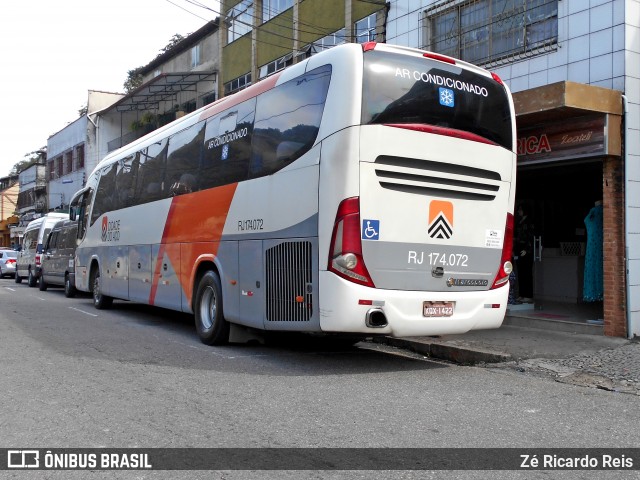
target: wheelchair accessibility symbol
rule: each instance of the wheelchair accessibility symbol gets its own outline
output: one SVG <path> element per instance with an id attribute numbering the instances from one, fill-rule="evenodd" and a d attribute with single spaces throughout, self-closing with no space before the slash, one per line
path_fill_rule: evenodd
<path id="1" fill-rule="evenodd" d="M 378 220 L 363 219 L 362 226 L 362 240 L 379 240 L 379 233 L 380 221 Z"/>

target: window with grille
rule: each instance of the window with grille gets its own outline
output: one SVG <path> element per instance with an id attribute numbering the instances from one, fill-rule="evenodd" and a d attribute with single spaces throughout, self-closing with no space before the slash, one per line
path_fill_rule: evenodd
<path id="1" fill-rule="evenodd" d="M 558 0 L 468 0 L 456 2 L 449 1 L 433 6 L 425 11 L 425 47 L 429 50 L 447 55 L 480 65 L 507 62 L 512 58 L 525 54 L 533 54 L 547 50 L 557 44 L 558 28 Z"/>
<path id="2" fill-rule="evenodd" d="M 63 174 L 65 175 L 71 173 L 73 170 L 73 153 L 74 152 L 70 151 L 65 153 L 64 168 Z"/>
<path id="3" fill-rule="evenodd" d="M 314 42 L 314 46 L 316 46 L 318 52 L 345 43 L 345 30 L 346 29 L 342 28 Z"/>
<path id="4" fill-rule="evenodd" d="M 227 43 L 231 43 L 252 30 L 254 11 L 253 0 L 244 0 L 226 12 L 225 20 L 227 27 Z"/>
<path id="5" fill-rule="evenodd" d="M 279 71 L 282 70 L 288 66 L 292 65 L 293 61 L 293 54 L 288 54 L 260 67 L 259 70 L 259 78 L 261 79 Z"/>
<path id="6" fill-rule="evenodd" d="M 84 145 L 80 145 L 76 147 L 76 149 L 77 169 L 81 169 L 84 168 Z"/>
<path id="7" fill-rule="evenodd" d="M 356 21 L 354 27 L 355 39 L 357 43 L 363 43 L 376 40 L 376 18 L 378 14 L 374 13 L 360 20 Z"/>
<path id="8" fill-rule="evenodd" d="M 227 95 L 243 89 L 251 85 L 252 82 L 251 73 L 246 73 L 248 74 L 242 75 L 224 84 L 224 94 Z"/>
<path id="9" fill-rule="evenodd" d="M 262 21 L 265 22 L 285 11 L 293 6 L 293 0 L 263 0 L 263 12 Z"/>

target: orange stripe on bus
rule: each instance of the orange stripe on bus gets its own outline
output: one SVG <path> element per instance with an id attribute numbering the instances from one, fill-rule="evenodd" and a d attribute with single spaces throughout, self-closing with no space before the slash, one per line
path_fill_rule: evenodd
<path id="1" fill-rule="evenodd" d="M 153 281 L 148 304 L 154 304 L 161 273 L 164 255 L 168 256 L 171 263 L 178 272 L 181 286 L 189 302 L 191 301 L 192 287 L 190 283 L 191 273 L 194 265 L 188 262 L 194 258 L 181 259 L 179 246 L 174 244 L 190 244 L 200 242 L 204 242 L 210 245 L 210 253 L 215 257 L 232 200 L 237 187 L 237 183 L 227 185 L 190 194 L 173 197 L 167 217 L 153 275 Z"/>

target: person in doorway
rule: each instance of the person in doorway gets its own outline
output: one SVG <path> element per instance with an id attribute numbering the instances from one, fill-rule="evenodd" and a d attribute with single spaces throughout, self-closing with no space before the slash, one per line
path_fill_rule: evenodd
<path id="1" fill-rule="evenodd" d="M 515 221 L 514 250 L 514 258 L 516 263 L 517 279 L 518 302 L 529 303 L 533 303 L 533 225 L 524 205 L 520 204 L 517 209 Z"/>

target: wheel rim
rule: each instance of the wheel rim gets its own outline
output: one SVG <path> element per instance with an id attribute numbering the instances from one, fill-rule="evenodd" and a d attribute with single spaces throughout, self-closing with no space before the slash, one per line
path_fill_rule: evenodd
<path id="1" fill-rule="evenodd" d="M 206 330 L 210 329 L 213 325 L 214 319 L 216 318 L 217 306 L 217 302 L 216 293 L 212 286 L 207 286 L 204 291 L 202 297 L 200 308 L 200 314 L 202 325 Z"/>

